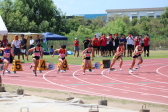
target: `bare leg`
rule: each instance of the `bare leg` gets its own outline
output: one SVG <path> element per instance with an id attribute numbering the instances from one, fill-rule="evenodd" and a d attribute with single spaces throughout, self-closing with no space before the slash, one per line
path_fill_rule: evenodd
<path id="1" fill-rule="evenodd" d="M 24 54 L 22 54 L 22 58 L 24 61 Z"/>
<path id="2" fill-rule="evenodd" d="M 123 59 L 121 57 L 120 62 L 120 68 L 121 68 L 123 63 Z"/>
<path id="3" fill-rule="evenodd" d="M 18 54 L 18 60 L 20 60 L 20 54 Z"/>
<path id="4" fill-rule="evenodd" d="M 110 68 L 112 68 L 115 63 L 117 59 L 115 58 L 113 58 L 113 60 L 110 65 Z"/>
<path id="5" fill-rule="evenodd" d="M 79 49 L 77 52 L 77 57 L 79 57 Z"/>
<path id="6" fill-rule="evenodd" d="M 74 58 L 76 54 L 76 49 L 74 52 Z"/>
<path id="7" fill-rule="evenodd" d="M 134 69 L 132 68 L 134 67 L 136 58 L 132 58 L 132 64 L 130 68 L 130 69 Z"/>
<path id="8" fill-rule="evenodd" d="M 143 60 L 141 56 L 139 57 L 139 61 L 137 65 L 141 65 L 139 64 L 143 63 Z"/>
<path id="9" fill-rule="evenodd" d="M 87 61 L 88 60 L 84 59 L 84 64 L 83 69 L 83 73 L 84 75 L 87 65 Z"/>

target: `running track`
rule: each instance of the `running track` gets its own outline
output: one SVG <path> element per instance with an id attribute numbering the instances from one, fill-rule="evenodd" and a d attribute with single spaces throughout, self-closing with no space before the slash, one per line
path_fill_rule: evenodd
<path id="1" fill-rule="evenodd" d="M 113 71 L 109 74 L 107 73 L 107 69 L 95 69 L 94 72 L 88 72 L 84 75 L 82 75 L 82 69 L 79 68 L 82 66 L 74 65 L 69 65 L 70 70 L 65 73 L 61 73 L 57 74 L 55 70 L 47 70 L 42 72 L 37 74 L 39 75 L 36 77 L 32 74 L 32 70 L 28 69 L 30 64 L 22 64 L 23 70 L 25 71 L 18 71 L 17 74 L 4 74 L 6 75 L 1 77 L 4 84 L 18 85 L 23 86 L 36 88 L 40 88 L 54 90 L 69 92 L 83 94 L 99 96 L 103 96 L 112 98 L 116 98 L 130 100 L 138 101 L 168 105 L 168 58 L 164 59 L 145 59 L 139 71 L 135 71 L 132 73 L 127 72 L 129 67 L 130 67 L 131 61 L 124 61 L 123 66 L 123 71 Z M 114 67 L 118 70 L 118 61 Z"/>

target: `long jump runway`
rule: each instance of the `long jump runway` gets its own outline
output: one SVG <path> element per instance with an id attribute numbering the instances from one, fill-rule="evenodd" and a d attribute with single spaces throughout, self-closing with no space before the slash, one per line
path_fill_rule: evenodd
<path id="1" fill-rule="evenodd" d="M 87 72 L 84 76 L 80 65 L 69 65 L 70 70 L 64 73 L 57 74 L 56 70 L 46 70 L 41 73 L 37 73 L 38 76 L 36 77 L 33 75 L 32 70 L 29 69 L 30 64 L 22 64 L 23 70 L 25 71 L 17 71 L 17 74 L 4 74 L 6 75 L 1 77 L 4 84 L 16 85 L 36 88 L 40 88 L 54 90 L 69 92 L 83 94 L 107 97 L 138 101 L 168 105 L 168 58 L 162 59 L 145 59 L 139 71 L 135 71 L 130 74 L 128 70 L 131 64 L 131 61 L 123 61 L 123 71 L 112 71 L 109 75 L 106 69 L 94 69 L 93 72 Z M 119 62 L 116 62 L 115 69 L 119 69 Z"/>

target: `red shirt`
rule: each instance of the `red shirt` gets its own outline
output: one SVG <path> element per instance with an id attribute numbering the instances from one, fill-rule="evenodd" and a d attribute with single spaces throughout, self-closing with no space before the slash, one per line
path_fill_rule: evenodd
<path id="1" fill-rule="evenodd" d="M 6 47 L 6 46 L 8 42 L 8 40 L 6 39 L 4 40 L 3 41 L 2 39 L 1 44 L 3 48 Z"/>
<path id="2" fill-rule="evenodd" d="M 101 39 L 98 39 L 97 47 L 98 46 L 102 45 L 101 44 Z"/>
<path id="3" fill-rule="evenodd" d="M 148 38 L 144 38 L 144 46 L 149 46 L 149 41 L 151 40 Z"/>
<path id="4" fill-rule="evenodd" d="M 79 41 L 77 40 L 74 41 L 74 46 L 79 46 Z"/>
<path id="5" fill-rule="evenodd" d="M 93 42 L 93 46 L 98 46 L 98 39 L 97 38 L 93 38 L 92 41 Z"/>
<path id="6" fill-rule="evenodd" d="M 60 48 L 59 53 L 60 54 L 65 54 L 65 49 Z"/>
<path id="7" fill-rule="evenodd" d="M 141 38 L 137 38 L 137 36 L 134 40 L 135 42 L 135 46 L 140 45 Z"/>
<path id="8" fill-rule="evenodd" d="M 110 36 L 108 37 L 112 38 L 114 37 Z"/>
<path id="9" fill-rule="evenodd" d="M 107 38 L 105 37 L 101 39 L 101 46 L 107 46 Z"/>

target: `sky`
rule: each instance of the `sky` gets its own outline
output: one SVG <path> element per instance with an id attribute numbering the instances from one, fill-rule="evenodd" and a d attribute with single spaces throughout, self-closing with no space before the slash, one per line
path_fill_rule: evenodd
<path id="1" fill-rule="evenodd" d="M 122 9 L 139 8 L 147 8 L 164 7 L 168 7 L 168 0 L 53 0 L 55 5 L 57 6 L 57 8 L 61 9 L 61 11 L 67 15 L 82 14 L 105 14 L 107 9 Z"/>

